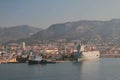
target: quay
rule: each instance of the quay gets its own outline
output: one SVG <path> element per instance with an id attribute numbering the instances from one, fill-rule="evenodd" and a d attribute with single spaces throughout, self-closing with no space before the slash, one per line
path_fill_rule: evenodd
<path id="1" fill-rule="evenodd" d="M 103 58 L 120 58 L 120 54 L 101 54 L 100 57 Z"/>
<path id="2" fill-rule="evenodd" d="M 7 60 L 0 60 L 0 64 L 6 64 L 7 62 Z"/>
<path id="3" fill-rule="evenodd" d="M 16 63 L 16 61 L 17 63 L 16 58 L 12 58 L 14 59 L 0 59 L 0 64 L 4 64 L 11 63 Z"/>

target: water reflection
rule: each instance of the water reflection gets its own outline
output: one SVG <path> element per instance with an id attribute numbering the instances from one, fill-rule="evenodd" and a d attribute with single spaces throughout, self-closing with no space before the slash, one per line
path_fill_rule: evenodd
<path id="1" fill-rule="evenodd" d="M 78 62 L 74 62 L 73 65 L 79 68 L 80 74 L 79 72 L 80 80 L 99 80 L 100 78 L 99 79 L 100 71 L 100 63 L 99 59 L 95 59 L 91 60 L 83 61 Z"/>

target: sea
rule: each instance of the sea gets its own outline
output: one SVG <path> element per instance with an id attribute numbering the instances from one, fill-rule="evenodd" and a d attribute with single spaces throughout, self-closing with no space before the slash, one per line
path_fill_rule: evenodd
<path id="1" fill-rule="evenodd" d="M 48 64 L 40 65 L 42 64 L 33 65 L 29 65 L 26 63 L 17 63 L 11 64 L 13 63 L 7 64 L 0 64 L 0 80 L 120 80 L 120 58 L 101 58 L 99 59 L 89 60 L 77 62 L 73 61 L 74 62 L 67 62 L 52 64 Z"/>

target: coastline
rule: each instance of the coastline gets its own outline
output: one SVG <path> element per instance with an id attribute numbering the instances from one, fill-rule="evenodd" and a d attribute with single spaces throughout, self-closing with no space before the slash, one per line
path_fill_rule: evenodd
<path id="1" fill-rule="evenodd" d="M 59 63 L 66 62 L 71 62 L 71 60 L 57 60 L 53 62 Z"/>
<path id="2" fill-rule="evenodd" d="M 120 58 L 120 54 L 100 54 L 100 58 Z"/>

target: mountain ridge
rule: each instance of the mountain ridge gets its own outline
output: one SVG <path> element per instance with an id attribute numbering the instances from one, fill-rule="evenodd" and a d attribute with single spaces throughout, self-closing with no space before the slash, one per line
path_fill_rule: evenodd
<path id="1" fill-rule="evenodd" d="M 1 42 L 6 42 L 12 40 L 18 40 L 18 39 L 30 37 L 30 36 L 39 31 L 43 29 L 39 28 L 36 28 L 28 25 L 19 25 L 10 27 L 0 28 L 0 42 L 3 43 Z"/>
<path id="2" fill-rule="evenodd" d="M 92 20 L 84 20 L 73 22 L 69 22 L 57 24 L 54 24 L 49 27 L 46 29 L 38 32 L 31 36 L 31 39 L 41 40 L 54 39 L 64 38 L 68 40 L 70 40 L 79 39 L 83 41 L 98 42 L 103 42 L 114 41 L 118 41 L 116 42 L 120 41 L 120 36 L 119 38 L 120 32 L 120 19 L 114 19 L 106 21 Z"/>

